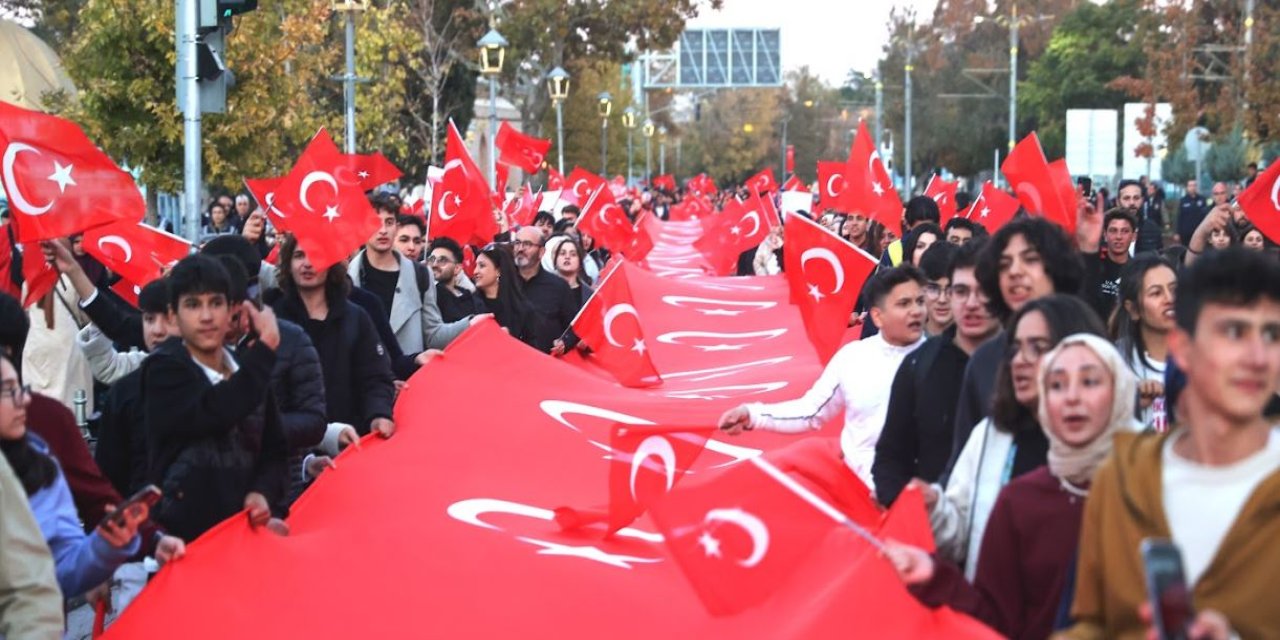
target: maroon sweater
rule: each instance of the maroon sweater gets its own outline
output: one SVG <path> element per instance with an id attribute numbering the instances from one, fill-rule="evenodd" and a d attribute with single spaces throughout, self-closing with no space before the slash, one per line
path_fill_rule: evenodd
<path id="1" fill-rule="evenodd" d="M 946 605 L 975 617 L 1011 639 L 1040 639 L 1050 636 L 1078 545 L 1084 499 L 1065 491 L 1044 466 L 1013 480 L 1002 489 L 992 510 L 983 540 L 974 582 L 970 586 L 959 567 L 938 559 L 932 581 L 911 589 L 923 603 L 932 606 Z"/>
<path id="2" fill-rule="evenodd" d="M 106 505 L 118 505 L 121 501 L 120 495 L 103 475 L 95 462 L 70 410 L 53 398 L 33 393 L 27 411 L 27 426 L 48 444 L 51 452 L 59 463 L 70 489 L 79 514 L 87 530 L 92 530 L 104 516 Z"/>

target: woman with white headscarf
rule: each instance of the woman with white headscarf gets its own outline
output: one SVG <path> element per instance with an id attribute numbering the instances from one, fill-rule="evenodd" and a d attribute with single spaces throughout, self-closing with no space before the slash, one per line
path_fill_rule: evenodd
<path id="1" fill-rule="evenodd" d="M 885 552 L 902 578 L 922 602 L 931 606 L 947 605 L 974 616 L 1010 638 L 1046 638 L 1063 619 L 1063 602 L 1068 604 L 1084 504 L 1093 475 L 1112 450 L 1113 435 L 1120 430 L 1140 430 L 1134 419 L 1137 380 L 1113 344 L 1095 335 L 1076 334 L 1063 339 L 1058 346 L 1043 357 L 1037 381 L 1040 391 L 1038 417 L 1049 441 L 1048 464 L 1010 482 L 1000 492 L 986 528 L 973 585 L 966 582 L 958 566 L 937 560 L 920 548 L 889 542 Z"/>

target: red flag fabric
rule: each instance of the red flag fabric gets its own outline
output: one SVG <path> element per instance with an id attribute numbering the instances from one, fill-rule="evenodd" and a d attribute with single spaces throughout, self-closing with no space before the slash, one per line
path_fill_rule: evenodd
<path id="1" fill-rule="evenodd" d="M 890 539 L 922 548 L 931 553 L 936 549 L 935 541 L 923 497 L 920 491 L 913 487 L 906 487 L 885 513 L 877 535 L 882 540 Z"/>
<path id="2" fill-rule="evenodd" d="M 487 244 L 499 230 L 494 220 L 489 187 L 482 173 L 472 160 L 467 152 L 464 141 L 451 120 L 449 125 L 446 149 L 446 162 L 441 181 L 432 189 L 432 202 L 428 224 L 429 238 L 450 237 L 462 244 Z"/>
<path id="3" fill-rule="evenodd" d="M 674 193 L 677 189 L 675 180 L 673 175 L 669 174 L 655 176 L 652 180 L 652 186 L 659 189 L 669 192 Z"/>
<path id="4" fill-rule="evenodd" d="M 534 173 L 538 171 L 545 160 L 546 156 L 550 149 L 552 142 L 548 139 L 542 139 L 524 134 L 516 130 L 504 120 L 500 125 L 495 140 L 495 146 L 499 151 L 499 160 L 503 163 L 517 166 L 527 173 Z"/>
<path id="5" fill-rule="evenodd" d="M 696 196 L 709 196 L 717 192 L 718 188 L 712 179 L 707 174 L 702 173 L 690 180 L 687 186 L 689 190 Z"/>
<path id="6" fill-rule="evenodd" d="M 1012 219 L 1021 205 L 1018 200 L 993 185 L 991 181 L 985 181 L 980 193 L 966 212 L 965 217 L 984 226 L 991 235 L 998 229 Z"/>
<path id="7" fill-rule="evenodd" d="M 760 245 L 779 224 L 777 215 L 769 211 L 765 202 L 768 198 L 762 198 L 758 192 L 753 193 L 744 203 L 731 198 L 727 201 L 725 207 L 719 214 L 703 220 L 704 234 L 694 245 L 709 260 L 718 275 L 734 275 L 738 259 L 742 252 Z"/>
<path id="8" fill-rule="evenodd" d="M 391 162 L 380 152 L 375 151 L 371 154 L 359 154 L 347 155 L 352 160 L 349 165 L 355 173 L 358 184 L 364 191 L 369 191 L 381 185 L 399 180 L 403 175 L 402 171 Z M 338 177 L 341 181 L 343 176 L 341 170 Z"/>
<path id="9" fill-rule="evenodd" d="M 1273 160 L 1270 166 L 1255 179 L 1253 183 L 1237 197 L 1237 202 L 1250 222 L 1255 226 L 1272 242 L 1280 242 L 1280 162 Z"/>
<path id="10" fill-rule="evenodd" d="M 116 223 L 87 230 L 83 236 L 83 248 L 110 270 L 136 285 L 143 286 L 162 275 L 162 271 L 191 253 L 191 243 L 182 238 L 142 223 Z"/>
<path id="11" fill-rule="evenodd" d="M 268 254 L 264 259 L 267 263 L 274 265 L 279 265 L 279 257 L 281 242 L 278 241 L 273 244 L 271 249 Z"/>
<path id="12" fill-rule="evenodd" d="M 0 226 L 0 291 L 19 301 L 22 297 L 22 277 L 20 269 L 15 270 L 15 263 L 14 259 L 16 251 L 11 235 L 12 231 L 11 225 L 7 223 Z"/>
<path id="13" fill-rule="evenodd" d="M 610 534 L 630 525 L 651 506 L 667 495 L 688 471 L 702 452 L 711 433 L 715 431 L 715 426 L 691 427 L 653 427 L 620 424 L 614 426 L 610 437 L 611 459 L 609 478 L 609 495 L 608 530 Z"/>
<path id="14" fill-rule="evenodd" d="M 107 155 L 93 144 L 78 126 L 67 120 L 0 101 L 0 184 L 6 194 L 18 241 L 26 243 L 69 236 L 93 227 L 119 221 L 134 222 L 141 220 L 145 212 L 145 203 L 131 175 L 119 169 Z"/>
<path id="15" fill-rule="evenodd" d="M 765 194 L 777 191 L 779 187 L 771 167 L 767 167 L 747 180 L 744 185 L 750 190 L 753 190 L 761 194 Z"/>
<path id="16" fill-rule="evenodd" d="M 396 437 L 384 441 L 374 436 L 346 450 L 291 508 L 287 538 L 250 528 L 242 514 L 232 517 L 189 545 L 183 561 L 166 564 L 105 635 L 129 640 L 282 637 L 599 637 L 603 628 L 615 640 L 637 640 L 656 637 L 844 639 L 852 628 L 886 638 L 978 638 L 973 622 L 946 610 L 932 611 L 915 602 L 883 560 L 867 559 L 846 536 L 819 547 L 767 601 L 736 616 L 716 618 L 707 613 L 646 517 L 608 539 L 558 529 L 550 505 L 599 501 L 606 495 L 608 433 L 614 424 L 712 424 L 719 413 L 741 399 L 672 398 L 666 387 L 632 391 L 527 348 L 487 320 L 462 335 L 414 376 L 395 404 Z M 713 438 L 695 463 L 694 473 L 743 458 L 769 442 L 796 442 L 778 434 L 751 431 L 728 443 Z M 492 381 L 494 362 L 521 372 L 530 383 L 503 388 L 502 400 L 478 413 L 466 403 L 440 403 L 441 397 L 464 397 Z M 702 285 L 653 276 L 646 284 L 693 292 L 705 285 L 761 286 L 783 297 L 782 280 L 707 279 Z M 791 375 L 801 369 L 810 384 L 819 369 L 811 356 L 797 355 L 785 365 L 750 368 Z M 693 379 L 723 373 L 715 370 L 671 379 L 691 389 L 737 378 Z M 738 531 L 724 531 L 724 552 L 744 552 Z M 343 608 L 347 615 L 316 616 L 320 604 Z M 784 309 L 744 312 L 762 322 Z M 750 350 L 735 354 L 744 363 L 763 357 Z M 791 396 L 795 390 L 788 389 L 762 397 L 767 401 Z M 735 289 L 740 295 L 759 297 L 765 291 Z M 729 293 L 703 289 L 704 298 Z"/>
<path id="17" fill-rule="evenodd" d="M 476 257 L 475 252 L 471 245 L 463 245 L 463 261 L 461 265 L 467 278 L 473 278 L 476 264 Z"/>
<path id="18" fill-rule="evenodd" d="M 22 243 L 22 272 L 26 290 L 21 302 L 24 308 L 33 305 L 53 290 L 59 280 L 59 272 L 45 260 L 42 250 L 39 243 Z"/>
<path id="19" fill-rule="evenodd" d="M 512 223 L 519 226 L 528 226 L 532 224 L 542 201 L 542 193 L 533 194 L 531 188 L 526 184 L 519 193 L 508 202 L 507 210 Z"/>
<path id="20" fill-rule="evenodd" d="M 595 238 L 596 244 L 616 251 L 621 251 L 631 247 L 636 235 L 634 226 L 624 211 L 616 202 L 607 184 L 600 183 L 582 206 L 581 215 L 576 226 L 582 232 Z"/>
<path id="21" fill-rule="evenodd" d="M 565 177 L 558 171 L 554 168 L 548 166 L 548 177 L 546 190 L 551 191 L 558 191 L 565 188 Z"/>
<path id="22" fill-rule="evenodd" d="M 624 386 L 633 387 L 653 386 L 662 382 L 649 354 L 639 315 L 634 304 L 627 276 L 629 267 L 624 263 L 621 267 L 614 269 L 588 300 L 572 323 L 575 334 L 592 349 L 591 359 L 609 372 Z"/>
<path id="23" fill-rule="evenodd" d="M 348 166 L 349 159 L 342 155 L 325 129 L 321 129 L 308 145 L 290 172 L 278 183 L 271 199 L 277 227 L 294 235 L 315 269 L 322 271 L 347 257 L 376 231 L 380 223 L 358 182 L 345 182 L 337 178 L 338 167 Z"/>
<path id="24" fill-rule="evenodd" d="M 797 215 L 789 215 L 783 226 L 787 249 L 784 253 L 784 270 L 791 292 L 791 299 L 799 305 L 808 335 L 822 362 L 828 362 L 842 344 L 844 333 L 862 287 L 877 265 L 875 258 L 841 239 L 816 223 Z M 833 282 L 830 287 L 825 286 L 825 282 Z"/>
<path id="25" fill-rule="evenodd" d="M 606 184 L 606 180 L 580 167 L 575 167 L 565 181 L 566 189 L 561 195 L 561 199 L 583 207 L 597 189 Z"/>
<path id="26" fill-rule="evenodd" d="M 903 237 L 901 226 L 903 204 L 874 146 L 874 142 L 863 120 L 854 140 L 844 174 L 846 186 L 837 202 L 837 209 L 850 214 L 861 214 L 880 223 L 899 238 Z"/>
<path id="27" fill-rule="evenodd" d="M 496 188 L 493 193 L 493 196 L 498 199 L 498 206 L 501 207 L 501 199 L 505 196 L 509 175 L 508 166 L 503 164 L 498 164 L 495 168 L 495 180 Z"/>
<path id="28" fill-rule="evenodd" d="M 1036 135 L 1033 131 L 1016 145 L 1001 165 L 1001 170 L 1008 180 L 1019 200 L 1029 213 L 1042 216 L 1072 232 L 1075 227 L 1075 216 L 1074 199 L 1063 201 L 1064 192 L 1061 185 L 1061 169 L 1051 169 Z M 1067 188 L 1071 188 L 1069 173 L 1066 177 Z"/>
<path id="29" fill-rule="evenodd" d="M 783 191 L 800 191 L 809 192 L 810 190 L 808 186 L 796 175 L 792 175 L 783 185 L 781 189 Z"/>
<path id="30" fill-rule="evenodd" d="M 834 161 L 818 161 L 817 168 L 819 195 L 817 208 L 823 211 L 837 208 L 841 195 L 844 191 L 846 185 L 844 174 L 847 163 Z"/>
<path id="31" fill-rule="evenodd" d="M 283 218 L 282 213 L 275 205 L 276 192 L 285 177 L 271 177 L 254 179 L 246 178 L 244 182 L 247 188 L 263 210 L 270 220 L 273 226 L 279 227 Z"/>
<path id="32" fill-rule="evenodd" d="M 940 220 L 941 226 L 945 227 L 948 221 L 957 214 L 956 205 L 956 195 L 959 183 L 955 181 L 947 182 L 935 173 L 930 179 L 924 191 L 924 195 L 933 199 L 938 205 L 941 216 Z"/>
<path id="33" fill-rule="evenodd" d="M 139 305 L 138 299 L 141 291 L 141 287 L 123 278 L 121 278 L 109 288 L 118 295 L 123 300 L 136 309 Z"/>
<path id="34" fill-rule="evenodd" d="M 769 463 L 753 457 L 748 463 L 734 465 L 725 472 L 697 485 L 685 485 L 651 508 L 650 512 L 673 556 L 686 574 L 702 602 L 713 615 L 729 615 L 759 604 L 769 598 L 805 560 L 823 540 L 842 526 L 828 514 L 808 504 L 769 471 L 777 471 Z"/>

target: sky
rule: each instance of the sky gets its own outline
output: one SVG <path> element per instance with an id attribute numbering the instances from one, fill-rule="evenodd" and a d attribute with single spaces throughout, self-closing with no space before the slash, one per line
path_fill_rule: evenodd
<path id="1" fill-rule="evenodd" d="M 807 65 L 813 72 L 834 86 L 842 85 L 850 68 L 868 72 L 873 69 L 887 40 L 887 27 L 890 11 L 894 6 L 915 7 L 918 16 L 926 19 L 932 16 L 937 0 L 723 0 L 724 7 L 718 11 L 703 8 L 699 17 L 688 23 L 687 28 L 739 27 L 744 28 L 781 28 L 782 62 L 785 72 Z"/>

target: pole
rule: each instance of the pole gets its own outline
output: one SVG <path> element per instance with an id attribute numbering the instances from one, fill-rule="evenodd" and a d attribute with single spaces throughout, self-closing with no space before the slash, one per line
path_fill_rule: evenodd
<path id="1" fill-rule="evenodd" d="M 183 107 L 184 139 L 183 208 L 183 224 L 186 237 L 194 243 L 198 240 L 200 232 L 200 212 L 202 185 L 202 143 L 200 93 L 197 50 L 199 17 L 198 0 L 180 0 L 181 16 L 178 27 L 180 41 L 185 53 L 182 75 L 185 86 L 185 101 Z"/>
<path id="2" fill-rule="evenodd" d="M 646 184 L 652 181 L 652 136 L 646 136 L 645 144 L 646 146 Z"/>
<path id="3" fill-rule="evenodd" d="M 665 138 L 661 138 L 660 141 L 660 161 L 659 159 L 660 166 L 659 173 L 663 175 L 666 173 L 665 168 L 666 147 Z"/>
<path id="4" fill-rule="evenodd" d="M 875 114 L 874 118 L 875 130 L 874 136 L 876 152 L 880 152 L 882 148 L 882 138 L 883 128 L 882 124 L 883 102 L 883 84 L 877 76 L 875 83 Z"/>
<path id="5" fill-rule="evenodd" d="M 558 170 L 561 175 L 564 175 L 563 130 L 563 102 L 558 99 L 555 103 L 556 113 L 557 139 L 558 165 Z"/>
<path id="6" fill-rule="evenodd" d="M 1010 67 L 1009 90 L 1009 112 L 1007 149 L 1011 151 L 1016 144 L 1017 76 L 1017 67 L 1019 44 L 1019 20 L 1016 1 L 1012 6 L 1012 12 L 1010 22 Z"/>
<path id="7" fill-rule="evenodd" d="M 679 175 L 682 174 L 682 138 L 678 137 L 676 141 L 676 160 L 675 175 Z"/>
<path id="8" fill-rule="evenodd" d="M 496 78 L 491 76 L 489 79 L 489 104 L 488 149 L 489 162 L 488 163 L 489 183 L 496 193 L 498 186 L 496 183 L 496 158 L 495 139 L 497 130 L 496 93 Z"/>
<path id="9" fill-rule="evenodd" d="M 607 127 L 608 119 L 602 117 L 601 134 L 601 177 L 607 177 Z"/>
<path id="10" fill-rule="evenodd" d="M 786 169 L 786 154 L 789 117 L 782 120 L 781 151 L 780 160 L 779 183 L 783 183 L 787 180 Z"/>
<path id="11" fill-rule="evenodd" d="M 907 62 L 905 66 L 905 122 L 904 131 L 905 137 L 904 160 L 904 184 L 907 197 L 911 197 L 913 184 L 912 161 L 912 80 L 911 73 L 913 69 L 913 50 L 909 41 L 907 52 Z"/>
<path id="12" fill-rule="evenodd" d="M 992 182 L 994 186 L 999 187 L 1000 185 L 1000 173 L 999 169 L 1000 163 L 1000 149 L 994 149 L 993 172 Z"/>
<path id="13" fill-rule="evenodd" d="M 628 128 L 627 133 L 627 183 L 629 187 L 632 184 L 633 176 L 633 128 Z"/>
<path id="14" fill-rule="evenodd" d="M 346 138 L 345 143 L 346 153 L 353 155 L 356 151 L 355 89 L 356 78 L 355 57 L 355 19 L 353 10 L 346 10 L 345 37 L 346 73 L 344 93 L 346 112 Z"/>

